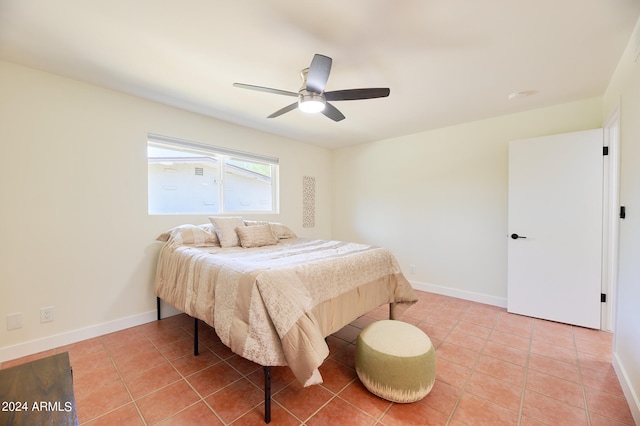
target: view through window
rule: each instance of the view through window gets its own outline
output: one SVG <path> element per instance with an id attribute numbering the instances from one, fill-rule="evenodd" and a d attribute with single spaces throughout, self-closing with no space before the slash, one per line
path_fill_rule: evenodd
<path id="1" fill-rule="evenodd" d="M 278 159 L 264 156 L 154 135 L 148 135 L 148 214 L 217 214 L 251 212 L 278 213 L 277 192 Z"/>

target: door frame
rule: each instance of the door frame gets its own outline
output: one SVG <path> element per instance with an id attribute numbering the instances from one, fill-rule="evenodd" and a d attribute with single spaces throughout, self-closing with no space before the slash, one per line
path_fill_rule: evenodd
<path id="1" fill-rule="evenodd" d="M 605 122 L 604 129 L 604 138 L 603 145 L 608 148 L 608 155 L 604 157 L 603 172 L 603 234 L 602 241 L 603 245 L 602 256 L 602 293 L 606 295 L 608 301 L 602 304 L 601 315 L 601 330 L 613 331 L 615 327 L 616 297 L 617 291 L 619 240 L 619 208 L 620 128 L 620 122 L 619 107 L 616 107 Z"/>

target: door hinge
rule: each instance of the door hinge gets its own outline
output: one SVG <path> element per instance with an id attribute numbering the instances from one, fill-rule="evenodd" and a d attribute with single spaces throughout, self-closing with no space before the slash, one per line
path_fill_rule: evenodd
<path id="1" fill-rule="evenodd" d="M 603 149 L 603 155 L 605 156 L 609 155 L 609 148 L 608 146 L 604 146 Z"/>
<path id="2" fill-rule="evenodd" d="M 607 295 L 603 293 L 601 293 L 601 301 L 602 303 L 606 303 L 607 301 Z"/>
<path id="3" fill-rule="evenodd" d="M 620 206 L 620 211 L 619 216 L 621 219 L 625 219 L 626 217 L 626 207 L 624 206 Z"/>

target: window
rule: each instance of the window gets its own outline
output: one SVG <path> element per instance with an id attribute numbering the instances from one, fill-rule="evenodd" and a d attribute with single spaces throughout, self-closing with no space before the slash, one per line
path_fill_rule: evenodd
<path id="1" fill-rule="evenodd" d="M 278 213 L 278 158 L 269 157 L 150 134 L 147 147 L 148 159 L 148 214 L 217 214 L 249 212 Z"/>

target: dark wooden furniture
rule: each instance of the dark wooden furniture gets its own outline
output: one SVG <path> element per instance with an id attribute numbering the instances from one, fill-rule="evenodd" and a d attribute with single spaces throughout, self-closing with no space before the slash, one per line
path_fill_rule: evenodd
<path id="1" fill-rule="evenodd" d="M 72 372 L 67 352 L 59 354 L 6 369 L 0 370 L 0 425 L 20 426 L 47 425 L 57 426 L 78 425 L 78 420 L 73 389 Z"/>

